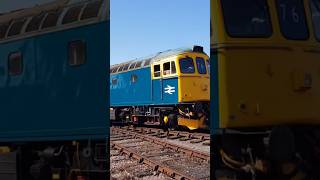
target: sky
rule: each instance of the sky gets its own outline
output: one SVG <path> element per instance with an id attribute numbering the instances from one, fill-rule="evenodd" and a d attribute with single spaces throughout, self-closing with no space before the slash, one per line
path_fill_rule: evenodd
<path id="1" fill-rule="evenodd" d="M 111 64 L 115 64 L 137 58 L 145 57 L 156 53 L 170 49 L 183 48 L 192 48 L 193 45 L 199 45 L 203 46 L 206 53 L 209 54 L 210 44 L 210 0 L 111 0 L 111 23 L 111 48 Z"/>
<path id="2" fill-rule="evenodd" d="M 170 49 L 183 48 L 192 48 L 193 45 L 199 45 L 203 46 L 206 53 L 209 54 L 210 40 L 210 0 L 110 0 L 111 6 L 110 14 L 111 16 L 111 38 L 110 42 L 111 64 L 114 64 L 138 58 L 145 57 L 163 51 Z M 7 12 L 12 10 L 30 7 L 35 5 L 54 1 L 52 0 L 0 0 L 0 13 Z"/>

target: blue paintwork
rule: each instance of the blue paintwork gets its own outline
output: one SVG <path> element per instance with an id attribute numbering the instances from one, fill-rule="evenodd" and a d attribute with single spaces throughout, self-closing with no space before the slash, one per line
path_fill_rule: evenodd
<path id="1" fill-rule="evenodd" d="M 211 49 L 210 62 L 210 72 L 211 76 L 210 85 L 211 83 L 210 102 L 211 122 L 210 124 L 211 134 L 213 134 L 216 132 L 215 130 L 219 129 L 219 118 L 220 120 L 219 113 L 219 86 L 218 75 L 219 77 L 218 70 L 218 60 L 217 51 L 216 53 L 214 49 Z"/>
<path id="2" fill-rule="evenodd" d="M 173 77 L 175 78 L 159 79 L 153 80 L 153 96 L 152 103 L 155 104 L 177 104 L 178 102 L 178 77 Z M 171 93 L 170 91 L 171 89 Z"/>
<path id="3" fill-rule="evenodd" d="M 105 138 L 108 134 L 108 113 L 106 104 L 108 91 L 108 75 L 106 69 L 109 65 L 109 21 L 105 21 L 99 23 L 61 31 L 50 33 L 12 42 L 0 43 L 0 110 L 1 114 L 0 127 L 0 142 L 50 140 L 69 140 L 95 138 Z M 69 66 L 68 61 L 68 43 L 75 40 L 82 40 L 86 42 L 87 52 L 87 60 L 86 64 L 75 67 Z M 19 50 L 23 55 L 23 74 L 15 77 L 9 76 L 7 67 L 8 59 L 8 54 Z"/>
<path id="4" fill-rule="evenodd" d="M 111 107 L 122 106 L 131 106 L 154 105 L 161 105 L 178 104 L 178 77 L 172 77 L 174 78 L 152 80 L 150 67 L 145 67 L 143 68 L 134 70 L 110 75 L 110 103 Z M 165 92 L 165 90 L 168 86 L 175 87 L 175 91 L 170 94 Z M 138 78 L 136 82 L 134 83 L 131 82 L 131 76 L 135 74 Z M 113 79 L 117 79 L 117 83 L 113 85 L 112 82 Z"/>

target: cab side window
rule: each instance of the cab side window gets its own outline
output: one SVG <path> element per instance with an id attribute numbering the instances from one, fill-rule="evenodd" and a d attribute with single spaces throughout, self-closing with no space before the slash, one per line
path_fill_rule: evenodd
<path id="1" fill-rule="evenodd" d="M 306 18 L 304 5 L 302 0 L 277 0 L 276 3 L 278 15 L 279 18 L 281 31 L 284 37 L 291 40 L 304 40 L 308 38 L 309 37 L 309 33 L 306 21 Z"/>
<path id="2" fill-rule="evenodd" d="M 183 58 L 179 60 L 180 68 L 181 73 L 186 74 L 191 74 L 195 73 L 195 68 L 194 63 L 192 58 L 188 57 L 184 58 Z"/>
<path id="3" fill-rule="evenodd" d="M 174 74 L 176 73 L 176 68 L 175 61 L 171 61 L 171 73 Z"/>
<path id="4" fill-rule="evenodd" d="M 206 66 L 205 62 L 206 61 L 202 58 L 197 57 L 196 60 L 197 67 L 199 75 L 200 74 L 207 74 Z"/>
<path id="5" fill-rule="evenodd" d="M 310 0 L 310 4 L 311 12 L 312 16 L 313 24 L 315 35 L 318 41 L 320 41 L 320 22 L 319 24 L 320 20 L 320 1 L 318 0 Z"/>
<path id="6" fill-rule="evenodd" d="M 170 75 L 171 73 L 170 66 L 170 62 L 167 62 L 163 64 L 163 75 Z"/>
<path id="7" fill-rule="evenodd" d="M 161 74 L 160 65 L 154 65 L 154 77 L 160 77 Z"/>
<path id="8" fill-rule="evenodd" d="M 171 75 L 176 73 L 176 69 L 175 62 L 173 61 L 169 62 L 167 62 L 163 64 L 163 73 L 164 77 L 166 75 Z"/>
<path id="9" fill-rule="evenodd" d="M 227 33 L 232 37 L 268 37 L 272 35 L 272 28 L 267 0 L 221 0 L 221 3 L 223 11 L 223 15 L 225 23 Z"/>

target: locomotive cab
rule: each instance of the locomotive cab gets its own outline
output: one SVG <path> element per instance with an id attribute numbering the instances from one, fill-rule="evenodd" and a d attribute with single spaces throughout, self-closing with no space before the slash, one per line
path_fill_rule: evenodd
<path id="1" fill-rule="evenodd" d="M 257 174 L 272 175 L 268 179 L 284 179 L 286 172 L 294 172 L 286 167 L 290 167 L 309 179 L 305 174 L 319 174 L 316 168 L 305 170 L 299 167 L 318 167 L 320 158 L 312 157 L 319 145 L 312 142 L 319 142 L 320 111 L 317 109 L 320 105 L 319 58 L 319 21 L 320 3 L 316 0 L 245 0 L 241 1 L 235 0 L 212 0 L 211 7 L 211 54 L 212 76 L 211 83 L 213 88 L 211 92 L 211 123 L 212 141 L 215 142 L 212 154 L 215 161 L 213 168 L 216 172 L 224 168 L 236 170 L 238 172 L 232 171 L 241 179 L 256 178 Z M 250 171 L 245 172 L 245 167 L 251 167 Z M 292 179 L 297 174 L 293 174 Z M 303 160 L 306 164 L 302 165 Z"/>
<path id="2" fill-rule="evenodd" d="M 175 110 L 178 115 L 176 118 L 177 120 L 176 125 L 182 126 L 192 130 L 201 128 L 202 129 L 208 128 L 210 89 L 209 61 L 209 57 L 203 52 L 203 48 L 199 46 L 195 46 L 192 52 L 188 52 L 182 53 L 176 56 L 172 56 L 158 61 L 156 59 L 152 65 L 151 71 L 153 80 L 153 94 L 154 99 L 159 99 L 164 103 L 171 103 L 175 104 Z M 164 123 L 169 125 L 172 121 L 168 115 L 172 114 L 172 112 L 167 112 L 164 116 Z"/>

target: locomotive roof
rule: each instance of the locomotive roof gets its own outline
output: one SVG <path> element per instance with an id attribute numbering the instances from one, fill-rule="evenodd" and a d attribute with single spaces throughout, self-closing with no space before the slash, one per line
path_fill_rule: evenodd
<path id="1" fill-rule="evenodd" d="M 133 60 L 124 62 L 119 64 L 115 64 L 110 67 L 110 73 L 115 73 L 130 70 L 136 69 L 144 67 L 147 67 L 154 62 L 156 62 L 168 57 L 173 56 L 174 56 L 185 53 L 196 52 L 198 52 L 193 49 L 187 48 L 181 48 L 177 49 L 171 49 L 166 51 L 160 52 L 156 54 L 142 58 L 138 58 Z M 205 54 L 202 48 L 202 52 L 199 52 Z M 203 48 L 199 46 L 196 46 L 193 48 L 198 47 Z"/>
<path id="2" fill-rule="evenodd" d="M 106 0 L 57 0 L 50 3 L 40 5 L 36 5 L 30 8 L 20 9 L 5 13 L 0 14 L 0 42 L 2 41 L 26 37 L 50 31 L 54 31 L 59 30 L 66 29 L 99 21 L 109 18 L 108 6 L 109 6 Z"/>

